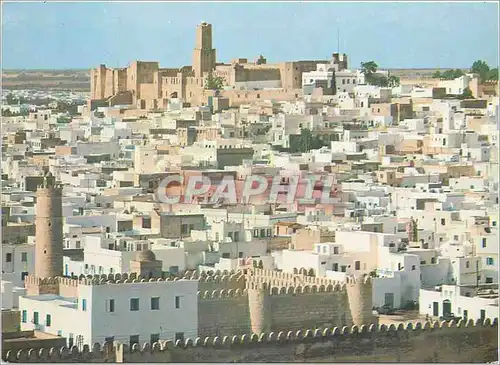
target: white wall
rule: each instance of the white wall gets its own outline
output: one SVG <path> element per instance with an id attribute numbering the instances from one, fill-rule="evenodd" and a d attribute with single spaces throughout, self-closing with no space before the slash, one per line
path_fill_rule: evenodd
<path id="1" fill-rule="evenodd" d="M 2 273 L 15 273 L 19 274 L 12 277 L 8 280 L 12 281 L 14 286 L 25 286 L 21 280 L 21 272 L 27 272 L 30 274 L 34 273 L 35 265 L 35 246 L 32 244 L 2 244 Z M 7 262 L 8 257 L 10 257 L 11 262 Z M 26 257 L 26 261 L 22 260 Z"/>
<path id="2" fill-rule="evenodd" d="M 374 307 L 382 307 L 385 303 L 385 297 L 386 293 L 392 293 L 394 297 L 393 307 L 397 309 L 401 307 L 402 290 L 401 289 L 401 281 L 399 277 L 384 277 L 380 278 L 373 278 L 373 287 L 372 298 Z"/>
<path id="3" fill-rule="evenodd" d="M 151 334 L 159 334 L 161 340 L 174 340 L 176 331 L 184 333 L 184 338 L 196 338 L 198 323 L 197 291 L 198 285 L 197 281 L 183 280 L 166 282 L 109 284 L 89 286 L 85 285 L 78 285 L 78 303 L 76 298 L 63 299 L 53 295 L 46 295 L 24 298 L 20 298 L 20 309 L 27 311 L 27 323 L 22 323 L 22 331 L 36 328 L 55 335 L 59 334 L 68 338 L 72 335 L 75 341 L 78 335 L 83 335 L 83 344 L 92 345 L 97 342 L 104 343 L 106 337 L 112 337 L 116 340 L 128 344 L 132 335 L 139 335 L 139 344 L 149 342 Z M 139 311 L 130 311 L 130 298 L 139 298 Z M 159 310 L 151 310 L 151 297 L 159 297 Z M 31 323 L 34 310 L 39 313 L 39 327 Z M 46 314 L 51 314 L 51 327 L 46 326 Z M 114 302 L 114 312 L 109 312 L 109 302 L 112 298 Z M 175 308 L 176 296 L 180 297 L 180 308 Z M 83 311 L 83 299 L 86 299 L 86 311 Z"/>
<path id="4" fill-rule="evenodd" d="M 460 295 L 460 288 L 453 286 L 442 286 L 441 291 L 429 290 L 420 290 L 419 310 L 420 314 L 425 315 L 433 316 L 433 303 L 437 302 L 439 306 L 439 316 L 443 316 L 443 301 L 448 299 L 451 303 L 451 312 L 458 317 L 464 317 L 464 310 L 467 310 L 467 319 L 477 320 L 481 318 L 481 310 L 485 310 L 485 318 L 489 318 L 492 319 L 498 317 L 498 299 L 488 299 L 477 297 L 467 297 L 463 295 Z"/>

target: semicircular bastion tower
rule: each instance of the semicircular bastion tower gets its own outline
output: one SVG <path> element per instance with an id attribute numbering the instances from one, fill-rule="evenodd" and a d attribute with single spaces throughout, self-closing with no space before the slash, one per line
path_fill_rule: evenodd
<path id="1" fill-rule="evenodd" d="M 373 313 L 372 299 L 373 287 L 372 278 L 366 275 L 356 277 L 352 276 L 346 278 L 346 286 L 349 305 L 353 324 L 357 326 L 372 324 L 378 324 L 378 318 Z"/>

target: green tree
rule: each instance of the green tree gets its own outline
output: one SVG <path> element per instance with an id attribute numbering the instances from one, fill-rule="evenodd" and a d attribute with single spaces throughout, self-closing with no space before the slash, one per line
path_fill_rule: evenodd
<path id="1" fill-rule="evenodd" d="M 498 72 L 498 68 L 495 68 L 490 70 L 489 71 L 487 74 L 486 79 L 488 81 L 498 81 L 499 79 Z"/>
<path id="2" fill-rule="evenodd" d="M 223 88 L 225 84 L 225 80 L 223 77 L 215 75 L 211 72 L 210 72 L 207 77 L 205 81 L 205 89 L 209 90 L 213 90 L 217 92 L 218 92 Z"/>
<path id="3" fill-rule="evenodd" d="M 474 99 L 472 92 L 470 88 L 466 87 L 463 92 L 458 98 L 461 99 Z"/>
<path id="4" fill-rule="evenodd" d="M 378 64 L 374 61 L 368 61 L 366 62 L 361 62 L 361 72 L 365 74 L 365 76 L 368 75 L 375 74 L 378 68 Z"/>
<path id="5" fill-rule="evenodd" d="M 489 66 L 485 61 L 481 60 L 476 60 L 473 64 L 470 70 L 473 73 L 479 75 L 479 81 L 482 83 L 488 79 L 488 75 L 490 70 Z"/>
<path id="6" fill-rule="evenodd" d="M 12 111 L 11 113 L 10 109 L 2 109 L 1 111 L 1 115 L 4 117 L 9 117 L 13 116 Z"/>
<path id="7" fill-rule="evenodd" d="M 445 79 L 446 80 L 452 80 L 456 78 L 458 78 L 464 75 L 463 71 L 459 69 L 448 69 L 441 74 L 441 78 Z"/>
<path id="8" fill-rule="evenodd" d="M 369 61 L 365 62 L 361 62 L 361 72 L 364 74 L 365 78 L 365 82 L 369 84 L 375 84 L 375 79 L 376 79 L 375 75 L 378 68 L 378 64 L 374 61 Z"/>
<path id="9" fill-rule="evenodd" d="M 438 70 L 434 72 L 432 76 L 432 78 L 441 79 L 443 77 L 440 71 Z"/>
<path id="10" fill-rule="evenodd" d="M 6 97 L 6 101 L 8 105 L 14 105 L 18 103 L 18 99 L 13 96 L 12 93 L 8 93 Z"/>
<path id="11" fill-rule="evenodd" d="M 371 77 L 373 77 L 372 84 L 376 86 L 383 87 L 385 87 L 390 86 L 388 77 L 387 77 L 383 75 L 376 75 L 376 74 Z"/>
<path id="12" fill-rule="evenodd" d="M 392 87 L 396 87 L 400 85 L 400 78 L 396 76 L 391 75 L 388 79 L 388 85 Z"/>

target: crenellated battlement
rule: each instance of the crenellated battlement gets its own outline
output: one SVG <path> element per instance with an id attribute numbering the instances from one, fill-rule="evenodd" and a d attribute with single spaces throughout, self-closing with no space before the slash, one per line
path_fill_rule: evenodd
<path id="1" fill-rule="evenodd" d="M 231 290 L 227 290 L 221 289 L 223 290 L 203 291 L 205 292 L 198 291 L 198 299 L 200 300 L 213 299 L 227 299 L 247 297 L 249 292 L 245 289 L 242 290 L 238 289 L 234 290 L 230 289 Z"/>
<path id="2" fill-rule="evenodd" d="M 25 285 L 31 284 L 29 285 L 57 285 L 59 282 L 59 277 L 40 278 L 33 275 L 29 275 L 24 278 Z"/>
<path id="3" fill-rule="evenodd" d="M 319 286 L 323 285 L 325 286 L 332 285 L 334 286 L 341 283 L 340 281 L 333 280 L 329 278 L 323 277 L 308 276 L 304 274 L 296 274 L 280 272 L 275 270 L 260 269 L 256 268 L 247 269 L 247 281 L 267 282 L 274 286 L 281 287 L 297 286 L 314 285 Z"/>
<path id="4" fill-rule="evenodd" d="M 283 287 L 274 286 L 270 283 L 266 282 L 265 279 L 259 278 L 247 282 L 246 289 L 249 290 L 258 290 L 263 291 L 272 296 L 283 295 L 311 294 L 323 293 L 346 292 L 346 284 L 338 284 L 334 285 L 330 284 L 326 286 L 324 285 L 311 285 L 281 286 Z"/>
<path id="5" fill-rule="evenodd" d="M 346 277 L 346 284 L 350 286 L 353 286 L 359 284 L 371 286 L 373 285 L 373 280 L 370 276 L 366 275 L 362 275 L 364 276 L 354 277 L 356 276 L 350 276 Z"/>
<path id="6" fill-rule="evenodd" d="M 310 286 L 308 285 L 292 287 L 293 286 L 287 287 L 282 287 L 280 288 L 276 287 L 272 287 L 270 291 L 270 295 L 274 296 L 281 295 L 289 295 L 306 294 L 329 293 L 336 293 L 345 292 L 345 285 L 336 284 L 338 285 L 330 285 L 326 286 L 322 285 L 319 286 L 315 285 Z"/>
<path id="7" fill-rule="evenodd" d="M 245 281 L 245 277 L 243 274 L 235 273 L 236 274 L 227 275 L 201 276 L 197 278 L 198 282 L 201 284 L 205 283 L 220 284 L 225 285 L 231 283 L 241 283 Z"/>
<path id="8" fill-rule="evenodd" d="M 264 351 L 274 351 L 283 356 L 295 356 L 287 359 L 297 359 L 297 354 L 290 350 L 301 344 L 313 348 L 317 346 L 326 346 L 324 350 L 330 356 L 349 356 L 343 352 L 352 353 L 352 349 L 339 347 L 333 355 L 331 351 L 332 342 L 350 343 L 361 345 L 360 339 L 367 337 L 373 345 L 374 337 L 379 337 L 376 347 L 370 347 L 374 353 L 379 346 L 384 353 L 390 351 L 398 353 L 399 341 L 411 342 L 414 337 L 419 345 L 427 336 L 441 352 L 447 349 L 455 361 L 476 356 L 474 344 L 460 343 L 463 336 L 469 336 L 474 333 L 484 333 L 484 336 L 474 336 L 479 341 L 483 341 L 490 347 L 496 347 L 498 319 L 487 319 L 482 321 L 464 320 L 445 322 L 421 322 L 386 326 L 382 325 L 339 327 L 320 329 L 307 329 L 295 331 L 268 332 L 259 335 L 251 334 L 217 337 L 198 337 L 194 339 L 187 339 L 183 342 L 159 341 L 151 346 L 147 343 L 142 346 L 136 344 L 131 347 L 116 341 L 113 346 L 96 344 L 91 349 L 86 344 L 81 351 L 75 345 L 71 349 L 65 348 L 36 349 L 13 351 L 8 351 L 2 354 L 3 361 L 12 362 L 101 362 L 105 361 L 118 362 L 177 362 L 187 361 L 195 356 L 200 361 L 208 361 L 215 358 L 225 362 L 229 359 L 239 355 L 245 357 L 248 351 L 255 354 L 257 349 Z M 427 356 L 420 348 L 411 347 L 410 350 L 418 354 L 417 359 Z M 454 350 L 457 345 L 462 347 L 461 351 Z M 308 359 L 314 359 L 314 355 L 311 351 Z M 450 339 L 454 339 L 457 344 L 450 344 Z M 400 340 L 393 342 L 396 335 Z M 223 349 L 232 349 L 229 353 Z M 318 347 L 318 352 L 324 348 Z M 463 358 L 468 351 L 468 357 Z M 408 348 L 404 354 L 408 355 Z M 374 355 L 365 354 L 369 357 Z M 485 352 L 484 348 L 479 350 Z"/>

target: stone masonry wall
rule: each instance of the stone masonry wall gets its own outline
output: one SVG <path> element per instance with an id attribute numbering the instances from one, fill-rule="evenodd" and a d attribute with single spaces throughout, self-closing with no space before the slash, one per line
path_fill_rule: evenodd
<path id="1" fill-rule="evenodd" d="M 298 330 L 304 328 L 321 328 L 338 326 L 351 325 L 352 321 L 348 304 L 346 290 L 337 290 L 322 292 L 312 292 L 308 291 L 304 293 L 292 291 L 286 294 L 270 295 L 271 319 L 271 331 L 290 330 Z"/>
<path id="2" fill-rule="evenodd" d="M 250 319 L 248 299 L 248 295 L 246 290 L 240 291 L 239 289 L 235 291 L 231 290 L 227 291 L 221 290 L 212 292 L 198 293 L 198 336 L 214 336 L 239 335 L 250 332 Z"/>
<path id="3" fill-rule="evenodd" d="M 242 336 L 187 339 L 185 343 L 164 341 L 154 344 L 151 348 L 147 343 L 140 349 L 135 345 L 131 350 L 125 345 L 115 342 L 114 348 L 102 348 L 98 343 L 93 347 L 91 353 L 86 345 L 81 352 L 75 347 L 70 350 L 66 348 L 57 348 L 34 350 L 7 351 L 2 354 L 3 361 L 28 363 L 45 362 L 59 363 L 66 362 L 123 362 L 134 363 L 157 362 L 343 362 L 448 362 L 481 363 L 498 361 L 498 319 L 475 322 L 471 321 L 422 323 L 386 327 L 385 325 L 358 326 L 311 331 L 283 332 L 249 336 Z"/>

